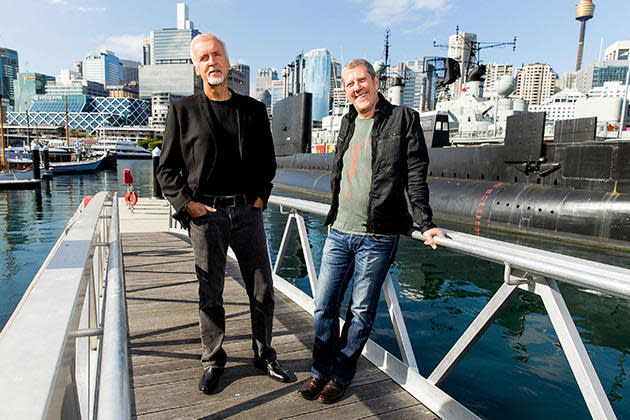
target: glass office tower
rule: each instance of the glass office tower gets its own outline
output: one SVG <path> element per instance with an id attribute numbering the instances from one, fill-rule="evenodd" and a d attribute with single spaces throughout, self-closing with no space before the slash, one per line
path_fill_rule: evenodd
<path id="1" fill-rule="evenodd" d="M 5 104 L 7 103 L 12 108 L 15 103 L 14 85 L 13 81 L 17 79 L 17 75 L 19 71 L 18 53 L 14 50 L 6 48 L 0 48 L 0 90 Z"/>
<path id="2" fill-rule="evenodd" d="M 327 49 L 323 48 L 310 51 L 304 54 L 303 85 L 305 92 L 309 92 L 313 94 L 312 109 L 312 116 L 313 120 L 321 121 L 324 117 L 328 115 L 331 108 L 331 93 L 332 59 L 331 55 Z"/>

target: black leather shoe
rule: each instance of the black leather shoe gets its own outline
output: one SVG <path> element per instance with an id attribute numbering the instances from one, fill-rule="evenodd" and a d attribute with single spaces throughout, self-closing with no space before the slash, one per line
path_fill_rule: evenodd
<path id="1" fill-rule="evenodd" d="M 290 382 L 290 377 L 286 370 L 283 369 L 277 360 L 267 361 L 260 359 L 254 359 L 254 366 L 259 369 L 264 370 L 269 377 L 277 381 L 284 382 Z"/>
<path id="2" fill-rule="evenodd" d="M 219 379 L 224 370 L 224 367 L 211 367 L 206 369 L 205 369 L 202 377 L 199 383 L 199 390 L 205 394 L 210 394 L 218 387 Z"/>

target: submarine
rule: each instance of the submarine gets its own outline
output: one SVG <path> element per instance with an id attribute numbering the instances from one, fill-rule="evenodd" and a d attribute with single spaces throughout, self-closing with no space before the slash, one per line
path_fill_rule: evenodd
<path id="1" fill-rule="evenodd" d="M 430 190 L 430 202 L 435 218 L 471 224 L 474 234 L 486 228 L 624 250 L 630 250 L 630 141 L 622 139 L 601 139 L 596 136 L 597 117 L 555 121 L 553 140 L 545 139 L 545 112 L 521 113 L 507 117 L 504 140 L 501 144 L 476 142 L 466 144 L 450 142 L 447 112 L 421 113 L 421 122 L 430 160 L 427 180 Z M 311 153 L 312 124 L 311 115 L 311 93 L 302 93 L 279 101 L 275 106 L 272 127 L 278 170 L 273 184 L 295 191 L 330 197 L 330 174 L 334 153 Z"/>

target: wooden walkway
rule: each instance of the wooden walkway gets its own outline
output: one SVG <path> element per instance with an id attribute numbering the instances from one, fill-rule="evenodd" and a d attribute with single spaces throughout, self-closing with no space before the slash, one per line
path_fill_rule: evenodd
<path id="1" fill-rule="evenodd" d="M 296 395 L 296 391 L 309 374 L 313 336 L 312 317 L 283 295 L 276 291 L 273 345 L 283 366 L 294 374 L 291 383 L 279 383 L 270 379 L 252 365 L 251 330 L 247 298 L 236 262 L 228 259 L 224 296 L 226 315 L 226 338 L 224 347 L 228 355 L 228 362 L 218 390 L 212 395 L 204 395 L 197 388 L 202 371 L 198 319 L 197 290 L 192 252 L 187 239 L 165 231 L 165 206 L 158 200 L 141 200 L 133 215 L 121 207 L 121 228 L 123 235 L 123 253 L 129 323 L 129 348 L 133 415 L 140 419 L 243 418 L 315 418 L 320 419 L 393 418 L 433 419 L 437 417 L 364 358 L 360 360 L 358 373 L 343 399 L 336 404 L 325 405 L 316 401 L 307 401 Z"/>

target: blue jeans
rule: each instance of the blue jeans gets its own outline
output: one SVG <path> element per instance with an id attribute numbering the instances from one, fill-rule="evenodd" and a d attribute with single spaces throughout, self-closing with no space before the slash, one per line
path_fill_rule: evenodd
<path id="1" fill-rule="evenodd" d="M 348 234 L 331 229 L 325 242 L 318 282 L 315 294 L 315 309 L 314 316 L 315 338 L 313 352 L 312 376 L 321 379 L 334 379 L 348 385 L 355 373 L 358 360 L 371 331 L 374 321 L 381 288 L 397 250 L 398 236 L 390 237 Z M 339 311 L 346 289 L 351 281 L 352 291 L 343 331 L 339 332 Z"/>

